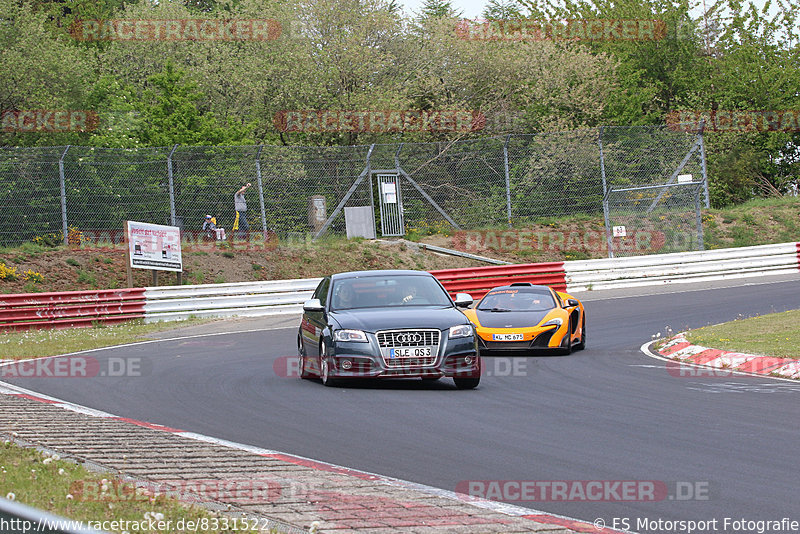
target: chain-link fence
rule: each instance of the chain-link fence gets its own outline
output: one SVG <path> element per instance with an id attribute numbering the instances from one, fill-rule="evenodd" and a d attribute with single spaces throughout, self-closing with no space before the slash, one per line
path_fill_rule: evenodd
<path id="1" fill-rule="evenodd" d="M 680 135 L 665 129 L 645 131 L 640 128 L 617 127 L 603 129 L 600 141 L 606 179 L 604 206 L 608 233 L 610 256 L 627 256 L 654 253 L 680 252 L 703 249 L 701 210 L 701 196 L 708 206 L 708 196 L 702 135 Z"/>
<path id="2" fill-rule="evenodd" d="M 67 241 L 71 232 L 120 231 L 125 220 L 177 225 L 185 230 L 200 231 L 206 213 L 216 217 L 218 226 L 231 229 L 235 215 L 233 194 L 247 182 L 254 186 L 246 192 L 248 220 L 251 232 L 281 236 L 344 234 L 346 230 L 345 208 L 371 206 L 378 236 L 382 234 L 381 203 L 395 204 L 387 213 L 400 213 L 403 231 L 449 227 L 471 229 L 495 226 L 522 225 L 546 218 L 604 214 L 612 254 L 625 254 L 614 239 L 612 226 L 625 226 L 628 232 L 651 231 L 672 250 L 697 248 L 698 240 L 672 237 L 669 233 L 695 215 L 695 191 L 702 191 L 706 182 L 701 136 L 659 127 L 607 128 L 442 142 L 320 147 L 275 146 L 171 147 L 139 149 L 116 149 L 79 147 L 1 148 L 0 156 L 0 245 L 15 245 L 44 235 Z M 694 184 L 685 185 L 687 173 Z"/>

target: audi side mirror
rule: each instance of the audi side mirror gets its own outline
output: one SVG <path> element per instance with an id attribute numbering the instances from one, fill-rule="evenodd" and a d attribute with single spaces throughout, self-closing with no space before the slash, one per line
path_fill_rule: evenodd
<path id="1" fill-rule="evenodd" d="M 306 301 L 303 305 L 303 310 L 309 312 L 319 312 L 324 311 L 324 307 L 319 299 L 311 299 Z"/>

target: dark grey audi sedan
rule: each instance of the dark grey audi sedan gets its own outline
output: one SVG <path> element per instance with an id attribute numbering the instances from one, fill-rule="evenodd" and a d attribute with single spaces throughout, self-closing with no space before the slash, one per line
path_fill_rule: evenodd
<path id="1" fill-rule="evenodd" d="M 317 287 L 312 298 L 304 303 L 304 311 L 298 335 L 299 373 L 302 378 L 318 376 L 326 386 L 343 379 L 400 377 L 404 378 L 417 377 L 428 381 L 451 376 L 459 389 L 473 389 L 479 384 L 481 368 L 473 325 L 458 308 L 467 307 L 473 302 L 469 294 L 459 293 L 454 301 L 436 278 L 428 272 L 405 270 L 380 270 L 340 273 L 324 278 Z"/>

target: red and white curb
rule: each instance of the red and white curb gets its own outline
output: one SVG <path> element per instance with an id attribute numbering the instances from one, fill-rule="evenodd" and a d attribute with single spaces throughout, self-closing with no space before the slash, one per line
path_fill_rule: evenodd
<path id="1" fill-rule="evenodd" d="M 657 349 L 648 349 L 649 342 L 643 346 L 643 351 L 654 353 L 666 359 L 681 363 L 714 369 L 723 369 L 727 371 L 744 374 L 800 380 L 800 359 L 772 357 L 760 355 L 728 351 L 691 344 L 686 338 L 684 333 L 679 333 L 671 338 Z"/>

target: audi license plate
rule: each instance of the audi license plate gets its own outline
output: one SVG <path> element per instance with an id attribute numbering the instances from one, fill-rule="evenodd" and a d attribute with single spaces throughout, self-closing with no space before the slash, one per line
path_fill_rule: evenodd
<path id="1" fill-rule="evenodd" d="M 430 346 L 422 346 L 420 347 L 409 347 L 391 348 L 389 351 L 389 358 L 422 358 L 432 356 L 432 350 Z"/>
<path id="2" fill-rule="evenodd" d="M 506 334 L 493 334 L 493 341 L 522 341 L 524 337 L 522 333 L 510 333 Z"/>

